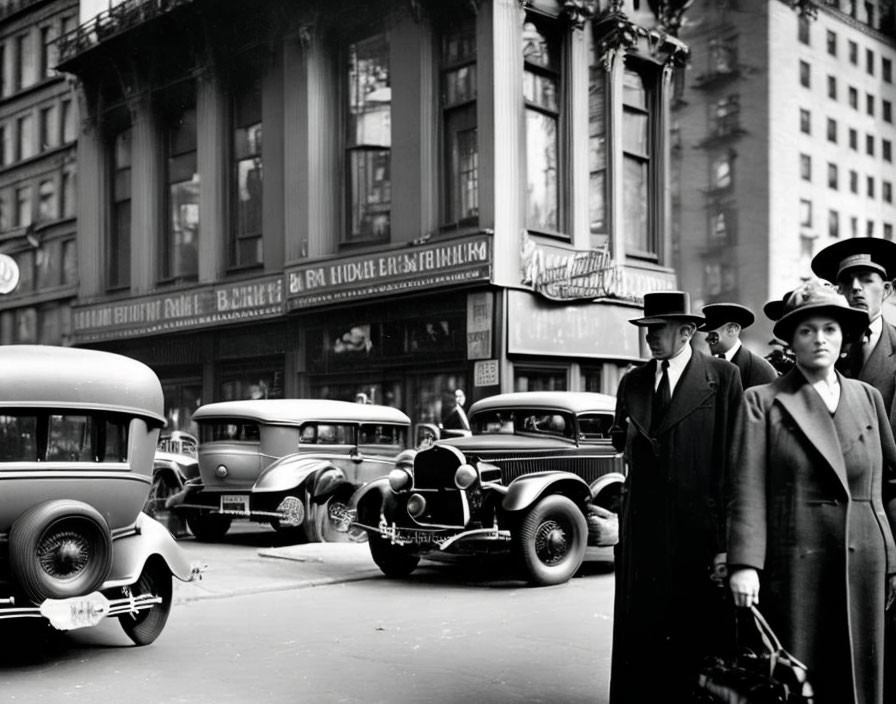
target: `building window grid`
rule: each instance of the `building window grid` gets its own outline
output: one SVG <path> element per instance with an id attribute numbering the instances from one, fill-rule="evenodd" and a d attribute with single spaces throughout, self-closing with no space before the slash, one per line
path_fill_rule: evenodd
<path id="1" fill-rule="evenodd" d="M 801 60 L 799 62 L 799 77 L 801 86 L 807 88 L 811 88 L 811 67 L 808 62 Z"/>
<path id="2" fill-rule="evenodd" d="M 892 182 L 886 181 L 882 181 L 882 199 L 884 203 L 891 204 L 892 202 Z"/>
<path id="3" fill-rule="evenodd" d="M 866 94 L 866 111 L 869 116 L 874 116 L 875 110 L 875 99 L 874 95 L 870 94 Z"/>
<path id="4" fill-rule="evenodd" d="M 812 202 L 807 199 L 800 199 L 800 226 L 806 228 L 811 228 L 813 220 L 812 213 Z"/>
<path id="5" fill-rule="evenodd" d="M 837 143 L 838 139 L 837 128 L 837 121 L 831 118 L 827 118 L 827 140 L 833 143 Z"/>
<path id="6" fill-rule="evenodd" d="M 866 71 L 869 75 L 873 76 L 875 73 L 874 65 L 875 66 L 874 54 L 872 50 L 866 48 Z"/>
<path id="7" fill-rule="evenodd" d="M 197 168 L 197 136 L 196 107 L 191 105 L 182 107 L 170 117 L 166 132 L 167 178 L 167 232 L 163 244 L 161 276 L 163 280 L 178 279 L 195 279 L 198 274 L 199 194 L 200 184 Z"/>
<path id="8" fill-rule="evenodd" d="M 262 85 L 261 76 L 257 75 L 234 90 L 232 107 L 233 125 L 233 156 L 232 197 L 233 211 L 232 234 L 230 244 L 230 264 L 234 267 L 251 267 L 263 263 L 263 171 L 262 154 L 263 134 L 262 111 Z"/>
<path id="9" fill-rule="evenodd" d="M 807 16 L 801 14 L 798 19 L 798 41 L 805 45 L 810 45 L 811 41 L 810 34 L 810 22 Z"/>
<path id="10" fill-rule="evenodd" d="M 849 131 L 849 148 L 853 150 L 858 150 L 858 135 L 857 130 L 850 128 Z"/>
<path id="11" fill-rule="evenodd" d="M 882 157 L 884 161 L 888 162 L 892 162 L 892 140 L 882 139 L 881 146 Z"/>
<path id="12" fill-rule="evenodd" d="M 867 197 L 872 200 L 875 196 L 875 180 L 873 176 L 866 176 L 866 183 Z"/>
<path id="13" fill-rule="evenodd" d="M 853 109 L 858 109 L 858 91 L 855 87 L 851 86 L 848 89 L 848 102 L 849 106 Z"/>
<path id="14" fill-rule="evenodd" d="M 812 161 L 810 155 L 800 154 L 800 176 L 802 180 L 809 182 L 812 180 Z"/>
<path id="15" fill-rule="evenodd" d="M 888 100 L 882 100 L 882 117 L 884 121 L 888 123 L 892 123 L 892 102 Z"/>
<path id="16" fill-rule="evenodd" d="M 653 178 L 654 163 L 651 158 L 653 125 L 651 109 L 655 96 L 651 87 L 649 75 L 628 67 L 624 74 L 623 97 L 623 224 L 623 235 L 625 239 L 627 254 L 654 260 L 658 258 L 658 247 L 650 216 L 654 199 Z M 716 134 L 721 130 L 727 133 L 736 129 L 739 111 L 737 96 L 730 96 L 716 106 Z"/>
<path id="17" fill-rule="evenodd" d="M 839 238 L 839 213 L 835 210 L 829 210 L 828 217 L 828 233 L 831 238 Z"/>
<path id="18" fill-rule="evenodd" d="M 892 63 L 891 59 L 882 56 L 881 72 L 882 76 L 882 80 L 886 83 L 892 83 Z"/>
<path id="19" fill-rule="evenodd" d="M 853 170 L 849 170 L 849 186 L 850 192 L 854 194 L 858 194 L 858 173 Z"/>
<path id="20" fill-rule="evenodd" d="M 858 46 L 856 42 L 849 40 L 848 43 L 848 58 L 850 63 L 854 65 L 858 65 Z"/>
<path id="21" fill-rule="evenodd" d="M 837 84 L 836 77 L 831 75 L 827 75 L 827 92 L 829 99 L 837 101 Z"/>
<path id="22" fill-rule="evenodd" d="M 837 57 L 837 36 L 832 30 L 827 30 L 826 35 L 826 39 L 827 53 L 832 56 Z"/>
<path id="23" fill-rule="evenodd" d="M 874 156 L 875 150 L 875 137 L 871 134 L 866 134 L 866 153 L 870 156 Z"/>
<path id="24" fill-rule="evenodd" d="M 800 131 L 805 134 L 811 135 L 811 115 L 809 110 L 804 109 L 800 108 Z"/>
<path id="25" fill-rule="evenodd" d="M 837 164 L 832 163 L 828 163 L 828 177 L 827 181 L 829 189 L 838 190 L 839 173 Z"/>

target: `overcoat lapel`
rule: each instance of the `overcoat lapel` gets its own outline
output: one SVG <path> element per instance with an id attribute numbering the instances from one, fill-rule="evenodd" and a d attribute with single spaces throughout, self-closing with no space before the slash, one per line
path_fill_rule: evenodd
<path id="1" fill-rule="evenodd" d="M 888 324 L 884 322 L 882 333 L 878 341 L 864 365 L 859 362 L 859 369 L 856 378 L 865 379 L 874 379 L 887 374 L 892 367 L 893 362 L 891 358 L 896 352 L 896 331 Z M 855 343 L 856 348 L 861 349 L 861 343 Z"/>
<path id="2" fill-rule="evenodd" d="M 845 465 L 842 452 L 833 420 L 828 412 L 819 412 L 819 404 L 824 407 L 817 392 L 798 369 L 794 367 L 781 381 L 781 389 L 775 398 L 784 408 L 811 444 L 815 446 L 820 455 L 837 476 L 847 495 L 849 494 Z M 850 404 L 850 398 L 854 398 L 854 392 L 843 383 L 843 377 L 838 374 L 841 385 L 840 407 L 861 408 L 859 404 L 854 402 Z"/>
<path id="3" fill-rule="evenodd" d="M 678 381 L 672 396 L 670 405 L 662 421 L 654 432 L 655 437 L 678 423 L 715 394 L 718 381 L 708 373 L 709 369 L 704 356 L 700 353 L 694 350 L 692 357 Z"/>
<path id="4" fill-rule="evenodd" d="M 731 362 L 738 366 L 741 372 L 742 383 L 746 383 L 750 376 L 752 364 L 752 359 L 749 351 L 745 346 L 741 345 L 741 346 L 732 358 Z"/>
<path id="5" fill-rule="evenodd" d="M 656 370 L 657 360 L 653 359 L 630 373 L 626 392 L 626 398 L 629 420 L 645 437 L 650 437 L 650 427 Z"/>

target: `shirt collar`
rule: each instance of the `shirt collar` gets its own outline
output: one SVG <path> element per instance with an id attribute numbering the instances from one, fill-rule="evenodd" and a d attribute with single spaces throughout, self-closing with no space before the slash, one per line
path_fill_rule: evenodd
<path id="1" fill-rule="evenodd" d="M 878 336 L 882 332 L 883 324 L 883 316 L 879 314 L 874 320 L 870 321 L 869 326 L 870 331 L 872 336 Z"/>
<path id="2" fill-rule="evenodd" d="M 724 354 L 727 361 L 731 362 L 743 344 L 741 342 L 738 338 L 730 349 L 726 352 Z"/>
<path id="3" fill-rule="evenodd" d="M 670 370 L 682 371 L 691 359 L 693 353 L 690 343 L 685 343 L 680 351 L 674 356 L 669 359 L 669 364 Z M 658 360 L 658 368 L 662 365 Z"/>

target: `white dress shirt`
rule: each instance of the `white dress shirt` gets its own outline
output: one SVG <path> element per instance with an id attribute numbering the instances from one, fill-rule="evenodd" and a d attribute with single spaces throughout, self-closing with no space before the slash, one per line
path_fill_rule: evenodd
<path id="1" fill-rule="evenodd" d="M 670 388 L 671 393 L 673 394 L 676 386 L 684 370 L 691 358 L 693 353 L 689 343 L 685 343 L 680 351 L 674 356 L 669 359 L 669 365 L 668 372 Z M 662 377 L 662 360 L 656 360 L 657 364 L 656 367 L 654 389 L 656 391 Z"/>
<path id="2" fill-rule="evenodd" d="M 881 336 L 883 328 L 883 320 L 882 316 L 878 316 L 868 324 L 871 332 L 869 341 L 866 346 L 867 351 L 865 357 L 867 360 L 867 357 L 877 344 Z"/>
<path id="3" fill-rule="evenodd" d="M 727 361 L 732 362 L 733 358 L 741 347 L 742 345 L 741 341 L 737 340 L 734 344 L 728 351 L 724 353 L 724 357 Z"/>

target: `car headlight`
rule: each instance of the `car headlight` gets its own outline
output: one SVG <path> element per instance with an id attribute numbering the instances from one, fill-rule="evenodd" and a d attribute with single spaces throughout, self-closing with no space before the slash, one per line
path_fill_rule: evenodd
<path id="1" fill-rule="evenodd" d="M 407 510 L 409 515 L 414 518 L 417 518 L 424 514 L 426 507 L 426 499 L 421 495 L 417 493 L 411 495 L 407 503 Z"/>
<path id="2" fill-rule="evenodd" d="M 389 484 L 393 492 L 397 492 L 408 489 L 412 486 L 412 476 L 410 472 L 402 468 L 395 468 L 389 472 Z"/>
<path id="3" fill-rule="evenodd" d="M 478 481 L 479 477 L 478 471 L 471 464 L 461 464 L 457 469 L 455 473 L 454 480 L 456 487 L 461 490 L 466 490 L 473 486 Z"/>

